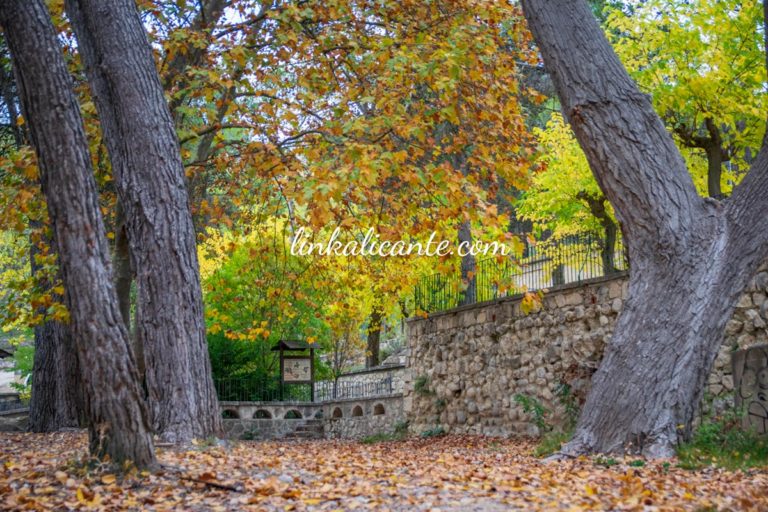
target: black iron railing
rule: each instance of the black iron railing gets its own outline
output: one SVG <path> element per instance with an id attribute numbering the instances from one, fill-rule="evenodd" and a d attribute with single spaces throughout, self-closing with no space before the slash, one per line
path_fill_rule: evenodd
<path id="1" fill-rule="evenodd" d="M 492 300 L 528 291 L 538 290 L 560 285 L 580 282 L 588 279 L 605 276 L 628 269 L 624 246 L 619 236 L 610 248 L 602 238 L 589 235 L 579 235 L 527 246 L 524 257 L 516 260 L 510 257 L 499 258 L 491 257 L 476 261 L 474 273 L 463 280 L 458 271 L 450 274 L 439 273 L 422 278 L 416 287 L 414 295 L 416 310 L 423 313 L 432 313 L 474 303 Z"/>
<path id="2" fill-rule="evenodd" d="M 0 398 L 0 412 L 10 411 L 19 409 L 23 409 L 26 407 L 17 394 L 3 394 Z"/>
<path id="3" fill-rule="evenodd" d="M 219 401 L 275 402 L 286 401 L 297 401 L 308 402 L 312 400 L 309 384 L 283 384 L 281 389 L 280 379 L 227 378 L 214 380 Z M 314 402 L 350 398 L 363 398 L 390 394 L 394 392 L 393 378 L 391 374 L 380 379 L 363 382 L 359 381 L 333 380 L 315 382 Z"/>
<path id="4" fill-rule="evenodd" d="M 214 382 L 218 397 L 220 401 L 254 401 L 259 402 L 282 401 L 311 401 L 311 389 L 310 384 L 281 384 L 280 378 L 257 378 L 241 377 L 239 378 L 231 378 L 215 379 Z"/>
<path id="5" fill-rule="evenodd" d="M 394 392 L 392 375 L 379 380 L 366 382 L 354 381 L 323 381 L 315 383 L 315 397 L 317 401 L 351 398 L 363 398 L 391 394 Z"/>

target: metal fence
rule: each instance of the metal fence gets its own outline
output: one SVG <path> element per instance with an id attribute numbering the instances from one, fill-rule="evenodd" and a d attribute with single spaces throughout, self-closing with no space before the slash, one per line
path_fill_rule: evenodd
<path id="1" fill-rule="evenodd" d="M 18 394 L 0 394 L 0 412 L 10 411 L 20 409 L 24 409 L 26 406 L 21 400 Z"/>
<path id="2" fill-rule="evenodd" d="M 240 378 L 233 378 L 215 379 L 214 382 L 219 401 L 251 401 L 260 402 L 283 401 L 311 401 L 311 389 L 310 384 L 282 384 L 279 378 L 253 378 L 244 377 Z"/>
<path id="3" fill-rule="evenodd" d="M 313 397 L 311 391 L 310 384 L 281 384 L 279 378 L 270 379 L 256 378 L 226 378 L 214 380 L 216 391 L 220 401 L 270 402 L 290 401 L 311 402 Z M 391 375 L 375 381 L 364 382 L 356 381 L 319 381 L 314 383 L 314 401 L 351 398 L 363 398 L 390 394 L 394 393 L 393 379 Z"/>
<path id="4" fill-rule="evenodd" d="M 458 270 L 450 275 L 439 273 L 424 277 L 416 286 L 414 295 L 416 310 L 425 313 L 432 313 L 474 303 L 492 300 L 528 291 L 538 290 L 560 285 L 579 282 L 589 279 L 608 275 L 629 269 L 622 239 L 617 238 L 611 249 L 602 238 L 589 235 L 578 235 L 528 246 L 523 257 L 516 260 L 510 257 L 492 257 L 476 261 L 474 274 L 463 280 Z"/>
<path id="5" fill-rule="evenodd" d="M 363 398 L 390 394 L 394 393 L 392 376 L 390 375 L 380 380 L 367 382 L 353 381 L 322 381 L 315 383 L 315 400 L 322 401 L 335 399 L 356 398 Z"/>

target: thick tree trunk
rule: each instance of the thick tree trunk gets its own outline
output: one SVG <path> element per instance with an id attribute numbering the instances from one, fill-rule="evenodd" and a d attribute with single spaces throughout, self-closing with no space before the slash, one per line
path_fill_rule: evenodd
<path id="1" fill-rule="evenodd" d="M 460 269 L 462 282 L 465 287 L 460 304 L 461 305 L 474 304 L 477 300 L 477 288 L 476 261 L 474 256 L 469 253 L 461 257 Z M 472 241 L 471 225 L 470 221 L 463 221 L 459 227 L 458 234 L 458 239 L 459 243 L 466 242 L 467 248 L 471 247 Z"/>
<path id="2" fill-rule="evenodd" d="M 366 354 L 366 368 L 378 366 L 380 362 L 380 341 L 382 325 L 382 316 L 381 311 L 378 307 L 374 307 L 369 320 Z"/>
<path id="3" fill-rule="evenodd" d="M 746 284 L 749 271 L 736 261 L 733 254 L 722 250 L 727 242 L 726 223 L 721 221 L 707 226 L 715 232 L 702 234 L 700 244 L 692 245 L 685 255 L 671 259 L 642 260 L 633 264 L 628 297 L 600 366 L 594 377 L 574 438 L 564 451 L 573 454 L 593 451 L 608 452 L 638 452 L 650 456 L 666 457 L 674 454 L 673 447 L 690 435 L 692 423 L 714 359 L 723 340 L 723 330 L 732 313 L 739 292 Z M 751 270 L 756 270 L 757 264 L 750 264 Z"/>
<path id="4" fill-rule="evenodd" d="M 565 113 L 605 196 L 610 200 L 623 229 L 632 263 L 629 294 L 581 414 L 573 440 L 564 449 L 565 453 L 638 451 L 650 456 L 672 456 L 676 444 L 690 434 L 692 420 L 737 297 L 768 252 L 768 237 L 755 221 L 768 215 L 768 150 L 762 149 L 752 169 L 727 203 L 699 198 L 679 152 L 647 98 L 638 91 L 611 48 L 584 1 L 567 0 L 523 0 L 525 15 L 556 86 Z"/>
<path id="5" fill-rule="evenodd" d="M 66 8 L 75 32 L 111 159 L 119 197 L 125 213 L 132 265 L 136 273 L 137 297 L 137 336 L 144 349 L 145 372 L 154 429 L 167 441 L 183 442 L 220 433 L 221 423 L 206 344 L 201 290 L 194 232 L 182 164 L 174 126 L 155 67 L 151 49 L 134 2 L 130 0 L 66 0 Z"/>
<path id="6" fill-rule="evenodd" d="M 79 383 L 77 379 L 78 369 L 76 355 L 68 326 L 53 320 L 47 320 L 34 328 L 35 355 L 33 364 L 32 387 L 29 415 L 28 430 L 34 432 L 49 432 L 68 427 L 77 427 L 80 419 Z M 2 97 L 7 109 L 14 145 L 18 148 L 24 144 L 26 139 L 23 129 L 17 122 L 19 101 L 11 64 L 9 60 L 0 67 L 0 86 L 2 90 Z M 35 241 L 30 238 L 30 269 L 33 276 L 39 272 L 40 267 L 35 257 L 39 250 Z M 38 283 L 51 294 L 51 285 L 47 281 Z M 50 251 L 55 252 L 55 246 L 52 240 L 45 239 Z M 38 221 L 31 221 L 31 228 L 39 228 L 43 225 Z M 46 314 L 43 309 L 40 314 Z"/>
<path id="7" fill-rule="evenodd" d="M 66 291 L 66 301 L 80 365 L 85 412 L 88 419 L 91 454 L 97 457 L 108 456 L 113 463 L 131 461 L 142 468 L 155 462 L 146 408 L 137 385 L 137 374 L 126 331 L 120 317 L 113 285 L 108 250 L 87 143 L 78 104 L 72 90 L 72 84 L 57 41 L 55 30 L 42 0 L 7 0 L 0 4 L 0 21 L 9 44 L 24 114 L 29 126 L 30 137 L 37 154 L 43 188 L 56 244 L 60 255 L 60 267 Z"/>
<path id="8" fill-rule="evenodd" d="M 51 432 L 66 428 L 76 428 L 80 426 L 82 405 L 81 391 L 79 379 L 79 367 L 75 345 L 68 326 L 54 320 L 49 320 L 34 328 L 35 347 L 34 364 L 28 426 L 29 432 Z"/>
<path id="9" fill-rule="evenodd" d="M 32 393 L 30 403 L 28 430 L 32 432 L 52 432 L 63 428 L 79 426 L 81 406 L 80 389 L 78 375 L 79 369 L 76 352 L 69 327 L 58 321 L 49 319 L 34 328 L 35 349 L 32 380 Z M 30 255 L 31 269 L 33 275 L 38 273 L 40 269 L 35 257 L 38 251 L 36 243 L 32 242 Z M 50 283 L 42 282 L 41 285 L 53 294 Z M 51 250 L 56 250 L 52 240 L 47 240 Z M 44 315 L 44 311 L 39 312 Z"/>

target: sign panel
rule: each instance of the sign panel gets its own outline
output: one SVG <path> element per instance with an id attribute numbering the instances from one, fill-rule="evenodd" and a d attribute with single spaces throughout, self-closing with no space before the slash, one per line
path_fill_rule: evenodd
<path id="1" fill-rule="evenodd" d="M 311 357 L 293 357 L 285 356 L 283 362 L 283 382 L 311 382 Z"/>

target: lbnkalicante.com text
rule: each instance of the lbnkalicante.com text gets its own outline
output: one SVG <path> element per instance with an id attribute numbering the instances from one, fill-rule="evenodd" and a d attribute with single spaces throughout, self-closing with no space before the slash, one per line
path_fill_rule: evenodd
<path id="1" fill-rule="evenodd" d="M 352 240 L 345 243 L 339 240 L 340 228 L 335 229 L 328 240 L 323 242 L 312 242 L 305 228 L 301 227 L 297 231 L 291 244 L 291 254 L 295 256 L 376 256 L 385 257 L 408 256 L 446 256 L 454 253 L 454 248 L 449 240 L 437 240 L 437 234 L 433 231 L 426 242 L 382 241 L 372 228 L 369 228 L 362 240 Z M 512 253 L 511 248 L 504 244 L 494 241 L 489 243 L 478 240 L 470 242 L 460 242 L 455 249 L 458 256 L 494 256 L 498 254 L 505 256 Z"/>

